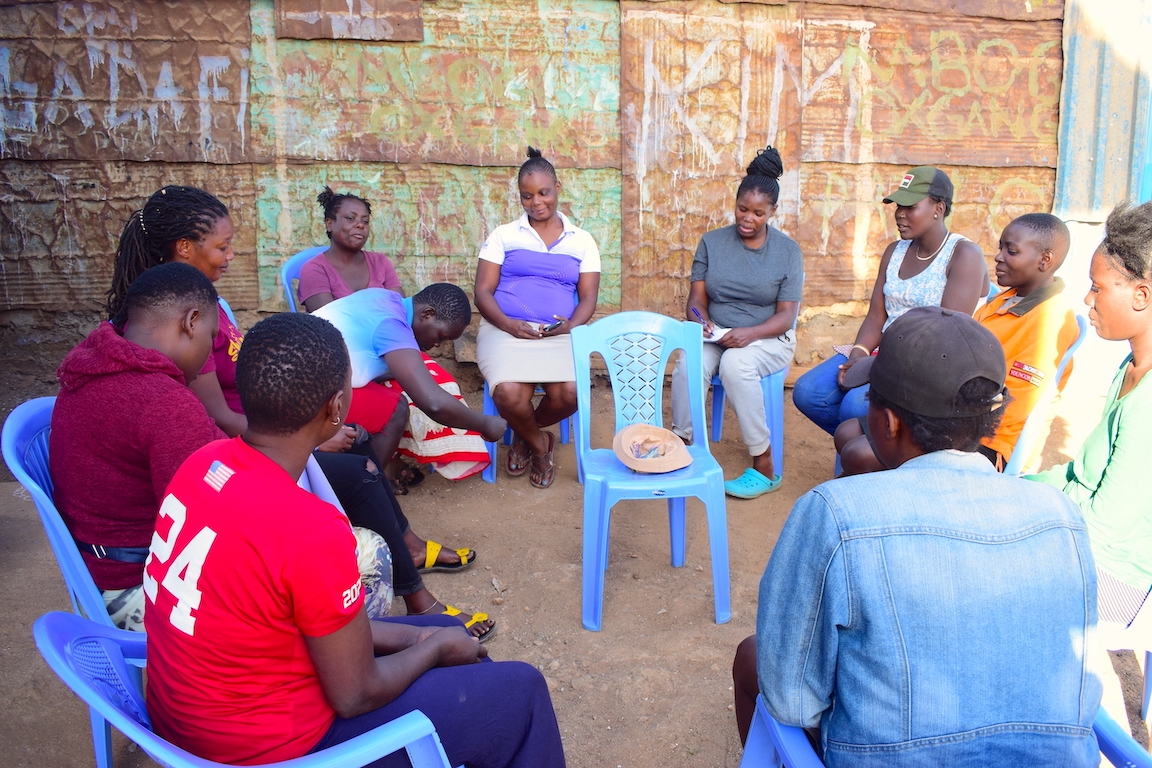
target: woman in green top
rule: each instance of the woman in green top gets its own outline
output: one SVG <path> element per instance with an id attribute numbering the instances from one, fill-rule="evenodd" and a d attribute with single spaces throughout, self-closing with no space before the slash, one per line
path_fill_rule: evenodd
<path id="1" fill-rule="evenodd" d="M 1091 287 L 1084 301 L 1089 308 L 1089 319 L 1102 339 L 1128 341 L 1132 351 L 1119 370 L 1109 391 L 1103 416 L 1073 461 L 1030 477 L 1062 488 L 1080 507 L 1084 515 L 1097 568 L 1100 620 L 1128 625 L 1136 615 L 1152 587 L 1152 501 L 1144 488 L 1152 449 L 1152 382 L 1145 375 L 1152 366 L 1152 202 L 1135 207 L 1120 205 L 1107 218 L 1105 238 L 1092 257 L 1090 271 Z"/>

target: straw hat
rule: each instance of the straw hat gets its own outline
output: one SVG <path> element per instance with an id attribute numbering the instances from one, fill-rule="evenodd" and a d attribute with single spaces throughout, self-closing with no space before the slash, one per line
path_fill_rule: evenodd
<path id="1" fill-rule="evenodd" d="M 627 426 L 616 433 L 613 442 L 613 450 L 621 462 L 637 472 L 652 473 L 661 473 L 673 471 L 687 466 L 692 463 L 692 458 L 681 438 L 667 429 L 647 424 L 638 423 Z"/>

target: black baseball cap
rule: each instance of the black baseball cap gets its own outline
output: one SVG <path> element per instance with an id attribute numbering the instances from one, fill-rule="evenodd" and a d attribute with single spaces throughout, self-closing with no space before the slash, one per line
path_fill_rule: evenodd
<path id="1" fill-rule="evenodd" d="M 968 315 L 939 307 L 921 307 L 910 310 L 893 322 L 883 334 L 878 352 L 873 356 L 857 363 L 848 370 L 856 381 L 867 382 L 887 402 L 915 414 L 936 418 L 970 417 L 992 412 L 1003 406 L 1006 360 L 1002 345 L 991 332 Z M 999 393 L 984 403 L 959 403 L 959 390 L 974 378 L 986 378 L 1000 385 Z"/>

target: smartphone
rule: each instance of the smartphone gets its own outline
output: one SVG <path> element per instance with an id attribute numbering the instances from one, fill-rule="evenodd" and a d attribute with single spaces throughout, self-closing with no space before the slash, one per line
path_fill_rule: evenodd
<path id="1" fill-rule="evenodd" d="M 558 321 L 545 325 L 540 328 L 541 332 L 549 332 L 556 329 L 561 326 L 565 322 L 562 320 L 558 320 Z"/>

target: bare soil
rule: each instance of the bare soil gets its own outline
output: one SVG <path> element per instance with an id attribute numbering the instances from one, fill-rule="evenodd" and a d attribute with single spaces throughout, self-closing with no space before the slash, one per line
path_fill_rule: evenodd
<path id="1" fill-rule="evenodd" d="M 782 489 L 755 501 L 728 500 L 732 620 L 722 625 L 715 624 L 710 556 L 702 504 L 690 500 L 686 566 L 670 567 L 667 507 L 663 501 L 623 502 L 613 512 L 602 632 L 588 632 L 581 627 L 582 487 L 577 483 L 572 445 L 557 446 L 558 476 L 550 490 L 535 490 L 525 477 L 512 479 L 501 471 L 494 486 L 474 478 L 455 484 L 434 474 L 401 501 L 416 531 L 453 547 L 471 545 L 480 553 L 475 568 L 460 574 L 429 574 L 427 584 L 438 597 L 463 609 L 487 611 L 498 623 L 498 633 L 488 645 L 493 658 L 522 660 L 536 665 L 548 679 L 570 766 L 738 766 L 741 754 L 732 707 L 730 667 L 736 644 L 754 631 L 758 582 L 784 520 L 797 497 L 832 475 L 832 440 L 789 406 L 786 410 L 786 450 Z M 92 766 L 93 757 L 86 710 L 49 671 L 31 644 L 30 625 L 45 610 L 70 609 L 59 575 L 30 501 L 17 484 L 0 484 L 0 596 L 8 618 L 0 627 L 0 748 L 7 766 Z M 728 478 L 748 466 L 735 417 L 728 411 L 723 442 L 712 447 Z M 45 376 L 25 374 L 0 385 L 0 401 L 6 409 L 28 397 L 53 391 Z M 609 445 L 613 419 L 609 388 L 601 383 L 594 391 L 593 442 Z M 118 736 L 116 766 L 152 765 L 135 746 Z M 476 391 L 468 399 L 477 408 L 481 397 Z"/>

